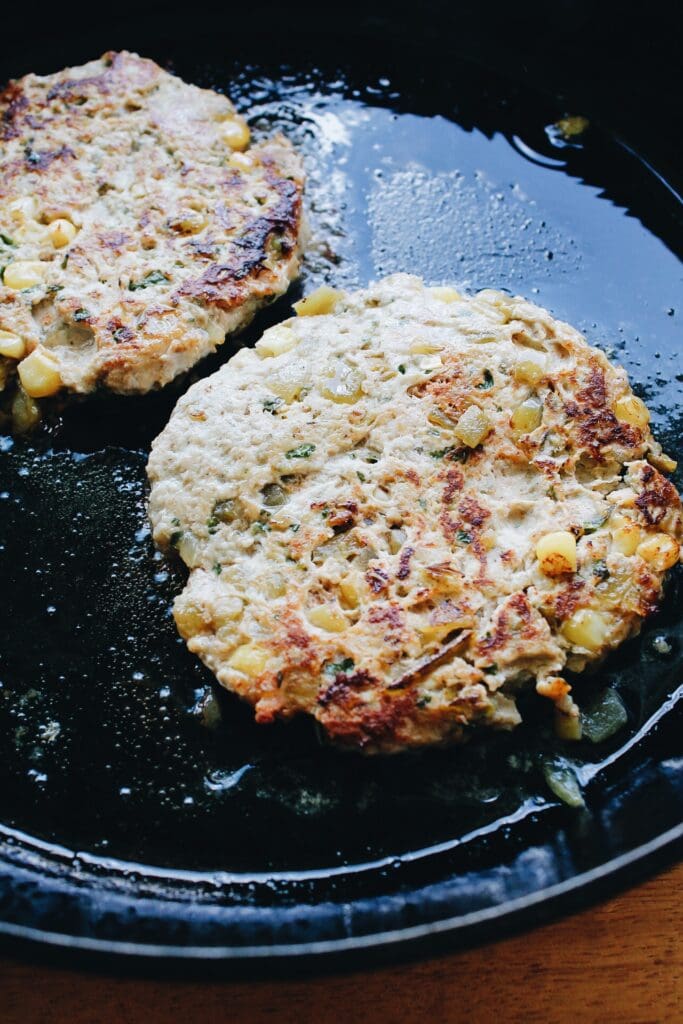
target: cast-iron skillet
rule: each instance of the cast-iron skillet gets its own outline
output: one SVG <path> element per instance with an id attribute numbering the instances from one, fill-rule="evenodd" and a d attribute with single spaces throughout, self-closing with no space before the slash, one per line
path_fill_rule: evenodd
<path id="1" fill-rule="evenodd" d="M 591 678 L 575 682 L 583 705 L 609 685 L 617 689 L 628 711 L 628 726 L 604 744 L 562 744 L 553 739 L 542 710 L 529 700 L 522 729 L 460 749 L 385 759 L 362 759 L 321 746 L 310 723 L 257 729 L 249 711 L 226 693 L 212 694 L 209 677 L 178 639 L 168 610 L 183 574 L 153 551 L 145 521 L 146 451 L 189 380 L 143 399 L 97 398 L 55 416 L 31 438 L 0 441 L 0 559 L 5 633 L 0 654 L 0 932 L 8 945 L 163 966 L 171 962 L 241 971 L 374 962 L 486 939 L 586 902 L 679 854 L 682 836 L 680 575 L 674 572 L 661 613 Z M 570 37 L 575 48 L 588 38 L 573 91 L 567 48 L 558 45 L 558 100 L 541 42 L 494 5 L 486 22 L 462 16 L 478 62 L 467 61 L 456 13 L 436 4 L 418 17 L 400 5 L 389 20 L 380 10 L 224 12 L 176 23 L 167 4 L 119 10 L 101 28 L 66 16 L 43 47 L 25 36 L 0 56 L 2 77 L 84 61 L 109 47 L 138 49 L 198 83 L 224 89 L 250 114 L 255 135 L 280 126 L 302 147 L 310 166 L 309 211 L 317 243 L 300 286 L 261 316 L 240 342 L 250 345 L 267 324 L 286 315 L 293 298 L 323 280 L 349 287 L 398 269 L 420 273 L 430 281 L 520 291 L 575 324 L 626 368 L 653 412 L 654 430 L 674 457 L 681 454 L 682 392 L 679 354 L 681 203 L 674 189 L 643 157 L 671 154 L 635 102 L 629 142 L 613 134 L 627 127 L 616 93 L 590 73 L 592 23 L 583 5 L 564 5 L 584 29 Z M 560 767 L 582 783 L 586 808 L 567 808 L 548 789 L 544 775 Z M 565 113 L 586 115 L 592 125 L 569 143 L 553 125 Z M 209 373 L 238 346 L 232 342 L 191 376 Z"/>

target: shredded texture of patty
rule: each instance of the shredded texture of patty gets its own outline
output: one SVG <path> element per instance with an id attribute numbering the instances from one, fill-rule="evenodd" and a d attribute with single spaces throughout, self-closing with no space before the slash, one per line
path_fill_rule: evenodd
<path id="1" fill-rule="evenodd" d="M 0 385 L 12 378 L 15 365 L 27 393 L 39 398 L 63 388 L 86 393 L 101 385 L 121 393 L 144 392 L 167 383 L 247 323 L 259 307 L 283 293 L 298 270 L 302 216 L 303 171 L 299 156 L 281 135 L 248 148 L 249 130 L 226 96 L 185 83 L 148 60 L 123 51 L 43 78 L 32 74 L 10 84 L 0 96 Z"/>
<path id="2" fill-rule="evenodd" d="M 566 728 L 576 727 L 578 712 L 562 674 L 597 662 L 635 632 L 658 604 L 666 571 L 679 559 L 682 503 L 663 472 L 674 467 L 650 433 L 647 408 L 631 391 L 626 375 L 573 329 L 534 304 L 490 290 L 466 298 L 450 288 L 427 288 L 415 277 L 397 274 L 355 294 L 315 294 L 299 306 L 300 315 L 267 331 L 254 350 L 242 350 L 219 372 L 189 389 L 154 445 L 149 462 L 151 520 L 157 544 L 178 550 L 190 576 L 173 609 L 180 633 L 222 684 L 253 704 L 260 723 L 305 712 L 316 718 L 333 742 L 376 753 L 458 741 L 476 726 L 508 730 L 520 721 L 515 694 L 534 685 Z"/>

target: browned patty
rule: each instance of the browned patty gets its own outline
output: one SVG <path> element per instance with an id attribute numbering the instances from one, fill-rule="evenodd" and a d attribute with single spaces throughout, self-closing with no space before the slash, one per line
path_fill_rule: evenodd
<path id="1" fill-rule="evenodd" d="M 44 77 L 30 75 L 10 84 L 0 96 L 0 352 L 5 355 L 4 374 L 17 364 L 25 391 L 37 398 L 61 389 L 87 393 L 101 384 L 119 393 L 142 392 L 167 383 L 248 322 L 259 307 L 284 292 L 298 271 L 302 222 L 303 169 L 297 153 L 281 135 L 249 147 L 249 130 L 226 96 L 188 84 L 138 55 L 122 52 Z"/>

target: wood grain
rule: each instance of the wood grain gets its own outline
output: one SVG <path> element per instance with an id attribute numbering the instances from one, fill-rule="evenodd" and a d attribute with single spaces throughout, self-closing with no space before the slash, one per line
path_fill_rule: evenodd
<path id="1" fill-rule="evenodd" d="M 683 957 L 682 924 L 683 864 L 634 889 L 580 914 L 495 944 L 409 966 L 307 980 L 234 983 L 167 981 L 115 978 L 0 960 L 0 1020 L 5 1024 L 157 1024 L 180 1021 L 184 1024 L 224 1022 L 314 1024 L 341 1021 L 353 1024 L 392 1024 L 407 1021 L 493 1023 L 497 1022 L 609 1024 L 676 1024 L 683 1021 Z"/>

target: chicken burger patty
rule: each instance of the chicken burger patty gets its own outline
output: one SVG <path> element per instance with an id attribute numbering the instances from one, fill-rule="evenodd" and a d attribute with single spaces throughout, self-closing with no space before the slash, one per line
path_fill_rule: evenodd
<path id="1" fill-rule="evenodd" d="M 217 373 L 191 387 L 154 444 L 149 463 L 151 519 L 156 543 L 177 550 L 190 571 L 187 585 L 175 602 L 175 618 L 182 636 L 223 685 L 253 704 L 260 723 L 304 712 L 314 716 L 334 742 L 373 753 L 458 741 L 475 728 L 510 729 L 520 722 L 515 695 L 527 687 L 553 702 L 563 736 L 578 736 L 578 711 L 562 673 L 597 662 L 638 630 L 660 599 L 665 572 L 679 559 L 680 497 L 663 473 L 676 467 L 650 434 L 648 410 L 631 390 L 626 375 L 571 327 L 523 299 L 488 290 L 467 298 L 451 288 L 427 287 L 416 277 L 397 274 L 352 295 L 322 290 L 299 303 L 298 316 L 267 331 L 253 350 L 242 350 Z"/>
<path id="2" fill-rule="evenodd" d="M 32 74 L 10 84 L 0 96 L 0 386 L 13 378 L 15 366 L 26 396 L 40 398 L 64 389 L 85 394 L 101 385 L 120 393 L 146 392 L 169 382 L 250 321 L 258 308 L 284 292 L 299 269 L 303 165 L 290 143 L 280 135 L 249 148 L 249 128 L 225 96 L 184 83 L 149 60 L 123 51 L 43 78 Z"/>

